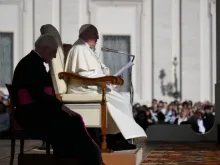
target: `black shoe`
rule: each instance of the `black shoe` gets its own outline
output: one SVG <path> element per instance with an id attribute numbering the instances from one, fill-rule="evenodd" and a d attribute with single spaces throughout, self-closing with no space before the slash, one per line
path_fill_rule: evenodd
<path id="1" fill-rule="evenodd" d="M 46 144 L 47 143 L 43 144 L 40 146 L 33 149 L 35 151 L 46 151 Z M 54 152 L 52 147 L 51 149 L 50 147 L 50 152 Z"/>
<path id="2" fill-rule="evenodd" d="M 112 149 L 113 151 L 128 150 L 133 150 L 137 148 L 137 146 L 133 144 L 131 144 L 127 142 L 116 142 Z"/>
<path id="3" fill-rule="evenodd" d="M 41 146 L 40 146 L 35 149 L 42 151 L 46 151 L 46 143 L 44 141 Z"/>
<path id="4" fill-rule="evenodd" d="M 46 150 L 46 147 L 45 146 L 41 146 L 36 148 L 39 150 L 43 150 L 41 151 Z"/>
<path id="5" fill-rule="evenodd" d="M 123 134 L 117 134 L 115 135 L 107 135 L 107 148 L 113 150 L 113 151 L 128 150 L 133 150 L 137 148 L 137 146 L 133 144 L 131 144 L 126 140 L 124 138 L 122 135 Z"/>
<path id="6" fill-rule="evenodd" d="M 133 144 L 130 144 L 127 140 L 123 139 L 124 140 L 119 140 L 114 142 L 113 141 L 111 146 L 113 147 L 111 148 L 113 151 L 128 150 L 133 150 L 137 148 L 137 146 Z"/>

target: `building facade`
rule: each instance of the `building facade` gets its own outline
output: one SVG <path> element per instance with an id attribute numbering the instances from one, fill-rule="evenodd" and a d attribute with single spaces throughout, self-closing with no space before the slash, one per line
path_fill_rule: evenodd
<path id="1" fill-rule="evenodd" d="M 19 60 L 33 49 L 34 42 L 40 34 L 40 27 L 44 24 L 52 24 L 57 28 L 61 35 L 63 43 L 68 43 L 72 44 L 78 37 L 78 31 L 81 25 L 87 23 L 92 23 L 98 28 L 100 37 L 96 48 L 97 53 L 110 68 L 117 68 L 129 59 L 113 64 L 114 58 L 105 55 L 101 50 L 103 46 L 130 53 L 135 55 L 135 64 L 132 70 L 132 78 L 129 74 L 125 74 L 125 81 L 132 79 L 134 90 L 134 98 L 135 102 L 151 103 L 152 97 L 161 100 L 171 101 L 175 98 L 185 100 L 201 101 L 208 100 L 215 102 L 214 87 L 216 80 L 216 41 L 215 0 L 0 0 L 0 84 L 3 88 L 5 82 L 10 83 L 14 69 Z M 129 87 L 123 90 L 128 91 Z"/>

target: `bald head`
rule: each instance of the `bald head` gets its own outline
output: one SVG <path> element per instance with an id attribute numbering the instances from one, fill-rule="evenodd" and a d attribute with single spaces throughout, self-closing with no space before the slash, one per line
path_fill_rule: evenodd
<path id="1" fill-rule="evenodd" d="M 53 49 L 57 49 L 58 47 L 58 45 L 55 39 L 52 35 L 41 35 L 37 40 L 35 43 L 35 48 L 46 47 L 52 48 Z"/>
<path id="2" fill-rule="evenodd" d="M 98 31 L 96 27 L 94 25 L 90 24 L 85 24 L 81 26 L 79 30 L 79 38 L 83 39 L 84 41 L 88 43 L 91 48 L 94 48 L 98 39 L 99 39 Z"/>
<path id="3" fill-rule="evenodd" d="M 58 49 L 58 44 L 55 39 L 52 35 L 42 35 L 36 40 L 35 45 L 35 51 L 39 53 L 41 57 L 45 60 L 46 63 L 49 63 L 52 59 L 56 57 L 57 47 Z"/>

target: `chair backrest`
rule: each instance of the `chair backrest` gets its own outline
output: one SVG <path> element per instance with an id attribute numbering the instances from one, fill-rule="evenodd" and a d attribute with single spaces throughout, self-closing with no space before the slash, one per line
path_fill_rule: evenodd
<path id="1" fill-rule="evenodd" d="M 40 30 L 42 35 L 48 34 L 54 36 L 58 44 L 58 48 L 56 58 L 55 57 L 49 65 L 50 71 L 50 73 L 52 78 L 54 89 L 56 94 L 65 94 L 67 91 L 67 86 L 65 80 L 61 79 L 59 79 L 58 74 L 59 73 L 64 71 L 65 64 L 64 61 L 64 54 L 62 42 L 60 35 L 56 28 L 54 26 L 50 24 L 45 24 L 47 25 L 43 25 Z"/>
<path id="2" fill-rule="evenodd" d="M 64 53 L 64 62 L 66 65 L 66 60 L 69 52 L 72 47 L 72 44 L 68 44 L 64 43 L 63 45 Z"/>

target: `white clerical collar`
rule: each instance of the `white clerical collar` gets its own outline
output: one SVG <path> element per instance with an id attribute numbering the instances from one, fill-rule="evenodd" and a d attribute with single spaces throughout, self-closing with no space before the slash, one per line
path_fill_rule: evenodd
<path id="1" fill-rule="evenodd" d="M 49 66 L 46 62 L 45 64 L 45 60 L 43 63 L 45 67 L 47 72 L 49 71 Z M 33 51 L 40 57 L 43 61 L 43 59 L 39 53 L 34 50 Z"/>

